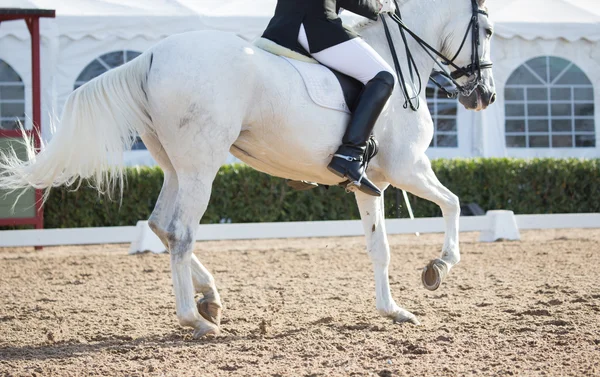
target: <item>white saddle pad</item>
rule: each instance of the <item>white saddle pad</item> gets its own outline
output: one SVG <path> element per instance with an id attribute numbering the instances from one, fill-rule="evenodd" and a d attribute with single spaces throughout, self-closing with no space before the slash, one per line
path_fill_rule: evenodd
<path id="1" fill-rule="evenodd" d="M 346 103 L 341 86 L 333 73 L 327 68 L 321 65 L 303 62 L 285 57 L 281 57 L 287 61 L 300 73 L 310 97 L 317 105 L 342 112 L 351 113 Z"/>

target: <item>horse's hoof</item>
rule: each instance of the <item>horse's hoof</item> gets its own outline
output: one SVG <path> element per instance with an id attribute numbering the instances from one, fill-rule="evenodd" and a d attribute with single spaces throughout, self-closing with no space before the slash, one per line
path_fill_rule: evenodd
<path id="1" fill-rule="evenodd" d="M 449 271 L 448 266 L 443 260 L 439 259 L 431 260 L 428 265 L 423 269 L 422 276 L 422 282 L 425 288 L 431 291 L 437 290 L 443 281 L 446 277 Z"/>
<path id="2" fill-rule="evenodd" d="M 199 339 L 205 337 L 209 337 L 216 336 L 220 334 L 220 331 L 218 327 L 211 323 L 207 323 L 203 324 L 194 330 L 193 335 L 194 339 Z"/>
<path id="3" fill-rule="evenodd" d="M 213 302 L 208 301 L 205 297 L 197 301 L 197 307 L 198 311 L 202 317 L 216 325 L 217 327 L 220 326 L 221 318 L 222 307 L 218 304 Z"/>
<path id="4" fill-rule="evenodd" d="M 415 315 L 407 311 L 403 311 L 397 314 L 396 314 L 392 321 L 395 323 L 401 324 L 405 323 L 410 324 L 417 325 L 417 326 L 421 324 L 420 322 Z"/>

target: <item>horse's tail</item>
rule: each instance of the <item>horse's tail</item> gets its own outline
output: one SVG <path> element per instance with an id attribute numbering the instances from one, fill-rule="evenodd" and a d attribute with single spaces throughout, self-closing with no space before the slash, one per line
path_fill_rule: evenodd
<path id="1" fill-rule="evenodd" d="M 71 185 L 80 178 L 89 179 L 90 183 L 100 191 L 111 191 L 118 185 L 123 188 L 123 152 L 129 148 L 138 133 L 153 132 L 152 121 L 148 111 L 147 80 L 153 58 L 152 52 L 146 52 L 135 59 L 88 82 L 73 92 L 68 98 L 63 111 L 61 123 L 49 143 L 37 156 L 31 138 L 25 137 L 25 145 L 27 149 L 29 161 L 21 161 L 13 150 L 3 151 L 0 156 L 0 189 L 17 190 L 32 186 L 39 189 L 49 189 L 54 186 Z"/>

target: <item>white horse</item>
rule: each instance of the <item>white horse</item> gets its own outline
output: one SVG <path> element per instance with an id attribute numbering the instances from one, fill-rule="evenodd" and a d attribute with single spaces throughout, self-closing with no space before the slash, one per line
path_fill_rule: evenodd
<path id="1" fill-rule="evenodd" d="M 341 180 L 325 168 L 339 144 L 349 118 L 348 114 L 319 107 L 312 102 L 297 71 L 281 58 L 257 48 L 233 34 L 213 30 L 176 35 L 162 41 L 133 61 L 92 80 L 71 94 L 64 108 L 61 124 L 50 143 L 38 155 L 29 147 L 29 162 L 19 161 L 14 154 L 4 154 L 0 167 L 5 170 L 0 178 L 1 189 L 44 188 L 74 183 L 80 178 L 89 178 L 100 191 L 110 189 L 123 181 L 122 156 L 135 134 L 139 135 L 164 172 L 164 184 L 149 223 L 170 252 L 177 316 L 181 325 L 193 328 L 195 337 L 218 333 L 222 306 L 213 277 L 192 252 L 198 224 L 208 204 L 213 181 L 229 151 L 253 168 L 278 177 L 336 185 Z M 380 152 L 369 164 L 369 176 L 380 189 L 392 185 L 434 202 L 441 207 L 446 225 L 445 239 L 440 258 L 431 262 L 422 277 L 426 288 L 435 289 L 453 266 L 460 261 L 458 227 L 460 207 L 458 198 L 438 181 L 425 154 L 433 135 L 433 122 L 427 107 L 422 105 L 417 112 L 403 108 L 404 98 L 397 87 L 373 132 L 380 143 Z M 460 50 L 454 62 L 461 68 L 471 63 L 472 48 L 468 43 L 461 49 L 464 35 L 473 31 L 469 23 L 474 14 L 470 0 L 402 0 L 400 7 L 407 25 L 425 41 L 451 59 Z M 414 315 L 397 305 L 391 296 L 388 274 L 390 256 L 384 223 L 383 197 L 377 198 L 357 192 L 356 196 L 367 240 L 367 248 L 373 264 L 376 286 L 376 306 L 379 313 L 396 321 L 418 323 Z M 476 90 L 459 100 L 467 108 L 481 110 L 495 99 L 491 69 L 484 69 L 480 76 L 462 77 L 460 83 L 478 80 Z M 357 27 L 362 36 L 392 65 L 392 58 L 381 20 L 361 23 Z M 407 38 L 417 66 L 423 74 L 421 85 L 425 87 L 434 62 L 412 38 Z M 479 21 L 481 42 L 477 59 L 489 61 L 491 22 L 481 14 L 475 14 Z M 405 48 L 397 27 L 392 27 L 391 35 L 398 49 L 398 58 L 407 72 Z M 195 293 L 201 293 L 204 297 L 195 303 Z M 477 0 L 477 6 L 482 7 L 485 0 Z"/>

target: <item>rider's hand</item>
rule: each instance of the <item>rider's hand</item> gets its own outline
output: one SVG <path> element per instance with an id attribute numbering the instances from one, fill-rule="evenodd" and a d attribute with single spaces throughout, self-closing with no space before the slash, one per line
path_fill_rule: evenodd
<path id="1" fill-rule="evenodd" d="M 380 9 L 380 13 L 386 13 L 384 12 L 390 13 L 394 13 L 396 12 L 396 8 L 395 1 L 393 0 L 379 0 L 379 1 L 381 5 Z"/>

